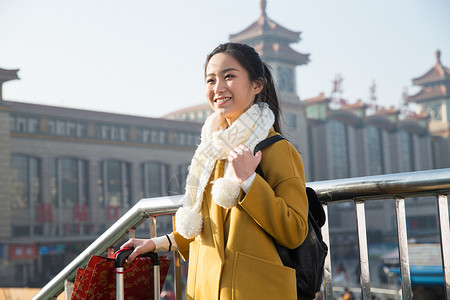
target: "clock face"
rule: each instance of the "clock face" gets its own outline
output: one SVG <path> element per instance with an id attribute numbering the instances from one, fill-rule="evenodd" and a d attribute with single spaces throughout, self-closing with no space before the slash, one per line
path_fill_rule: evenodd
<path id="1" fill-rule="evenodd" d="M 293 75 L 293 71 L 291 68 L 283 67 L 279 66 L 277 70 L 278 80 L 278 87 L 281 91 L 290 92 L 294 92 Z"/>

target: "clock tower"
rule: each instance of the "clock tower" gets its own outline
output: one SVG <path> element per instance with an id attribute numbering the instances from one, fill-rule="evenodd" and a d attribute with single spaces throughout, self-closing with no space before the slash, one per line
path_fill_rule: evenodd
<path id="1" fill-rule="evenodd" d="M 446 138 L 450 138 L 450 69 L 444 66 L 441 62 L 441 53 L 438 49 L 436 52 L 436 63 L 430 70 L 420 77 L 413 79 L 413 84 L 421 87 L 421 90 L 415 95 L 408 97 L 408 102 L 412 102 L 417 104 L 420 111 L 428 114 L 430 118 L 429 127 L 430 133 L 434 135 L 438 135 Z"/>
<path id="2" fill-rule="evenodd" d="M 309 61 L 309 54 L 303 54 L 291 49 L 290 44 L 299 42 L 301 32 L 293 31 L 286 28 L 280 25 L 268 17 L 266 13 L 266 0 L 260 0 L 261 13 L 258 19 L 245 29 L 238 33 L 229 35 L 230 41 L 240 43 L 244 43 L 253 47 L 259 54 L 264 62 L 270 66 L 275 82 L 279 98 L 281 109 L 281 118 L 280 123 L 282 127 L 283 134 L 302 154 L 305 167 L 305 173 L 308 175 L 308 155 L 305 105 L 301 102 L 299 97 L 296 76 L 296 67 L 306 65 Z"/>

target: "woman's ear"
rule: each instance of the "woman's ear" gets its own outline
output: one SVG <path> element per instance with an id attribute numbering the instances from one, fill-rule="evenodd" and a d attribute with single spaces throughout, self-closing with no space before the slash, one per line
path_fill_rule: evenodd
<path id="1" fill-rule="evenodd" d="M 262 90 L 264 86 L 263 81 L 261 80 L 257 80 L 253 82 L 252 85 L 254 92 L 255 95 L 259 94 Z"/>

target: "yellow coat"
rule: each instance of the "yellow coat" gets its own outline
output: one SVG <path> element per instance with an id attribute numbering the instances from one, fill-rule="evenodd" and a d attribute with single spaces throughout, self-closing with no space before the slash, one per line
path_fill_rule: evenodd
<path id="1" fill-rule="evenodd" d="M 186 291 L 186 299 L 200 299 L 204 300 L 219 299 L 296 299 L 296 285 L 295 270 L 283 265 L 275 247 L 273 237 L 280 244 L 290 248 L 298 247 L 306 237 L 308 229 L 307 225 L 308 207 L 302 161 L 296 149 L 287 140 L 282 140 L 262 150 L 261 166 L 268 183 L 258 174 L 247 193 L 241 192 L 236 206 L 230 209 L 223 209 L 215 203 L 211 196 L 211 183 L 206 187 L 202 206 L 203 228 L 202 233 L 193 240 L 185 239 L 176 232 L 173 233 L 182 256 L 185 260 L 189 259 L 189 267 Z M 212 174 L 210 182 L 219 175 L 216 169 Z M 272 129 L 269 136 L 276 134 Z"/>

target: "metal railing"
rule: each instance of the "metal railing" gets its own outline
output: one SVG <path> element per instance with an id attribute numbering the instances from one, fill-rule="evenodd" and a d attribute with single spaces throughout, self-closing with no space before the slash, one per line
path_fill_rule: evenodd
<path id="1" fill-rule="evenodd" d="M 398 245 L 400 261 L 402 299 L 412 299 L 412 288 L 409 264 L 405 204 L 405 197 L 436 196 L 438 210 L 444 284 L 446 300 L 450 300 L 450 237 L 448 203 L 448 194 L 450 194 L 450 169 L 433 170 L 353 178 L 308 183 L 316 192 L 328 215 L 327 204 L 338 202 L 354 202 L 356 207 L 357 234 L 358 238 L 361 288 L 362 300 L 371 299 L 371 294 L 365 211 L 365 201 L 384 199 L 394 199 L 397 222 Z M 128 233 L 133 237 L 134 229 L 147 219 L 151 217 L 151 224 L 155 225 L 156 221 L 155 217 L 162 215 L 173 215 L 179 207 L 177 204 L 182 197 L 174 196 L 141 200 L 84 251 L 36 294 L 33 299 L 49 299 L 56 298 L 64 289 L 66 283 L 74 280 L 78 267 L 85 267 L 91 255 L 101 255 L 110 249 Z M 325 262 L 324 276 L 325 286 L 325 299 L 333 299 L 333 293 L 331 263 L 331 254 L 333 248 L 329 247 L 329 254 Z M 174 253 L 175 259 L 174 265 L 175 273 L 175 292 L 177 299 L 181 299 L 181 281 L 180 258 L 178 253 Z M 322 228 L 324 241 L 330 246 L 328 220 Z M 156 232 L 151 230 L 150 237 L 155 236 Z"/>

